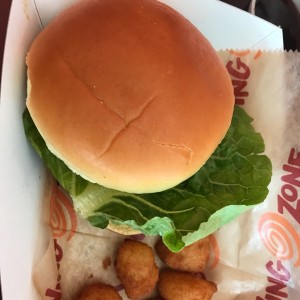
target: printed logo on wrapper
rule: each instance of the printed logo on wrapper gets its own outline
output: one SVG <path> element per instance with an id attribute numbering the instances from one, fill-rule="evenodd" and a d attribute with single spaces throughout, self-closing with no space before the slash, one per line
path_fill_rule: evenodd
<path id="1" fill-rule="evenodd" d="M 253 53 L 249 50 L 240 51 L 232 50 L 227 51 L 234 57 L 227 61 L 226 68 L 231 77 L 232 84 L 234 88 L 235 102 L 236 105 L 245 105 L 245 99 L 249 96 L 249 92 L 246 90 L 247 86 L 247 82 L 251 74 L 250 68 L 242 58 L 252 54 L 255 60 L 261 57 L 263 51 L 259 50 Z"/>
<path id="2" fill-rule="evenodd" d="M 272 255 L 281 260 L 290 260 L 295 259 L 294 266 L 299 268 L 300 264 L 300 258 L 299 254 L 300 246 L 300 238 L 296 231 L 289 221 L 282 216 L 278 215 L 277 213 L 267 212 L 260 218 L 259 223 L 259 233 L 262 240 L 265 246 L 270 252 Z M 294 252 L 294 245 L 296 250 Z"/>
<path id="3" fill-rule="evenodd" d="M 71 240 L 74 235 L 76 231 L 77 225 L 77 220 L 76 213 L 73 208 L 71 201 L 63 192 L 57 185 L 54 185 L 52 191 L 50 201 L 50 224 L 52 231 L 53 240 L 55 253 L 55 258 L 57 266 L 58 273 L 55 287 L 49 288 L 45 291 L 45 295 L 51 299 L 56 300 L 60 300 L 62 297 L 60 281 L 61 281 L 61 276 L 59 272 L 60 266 L 61 261 L 63 257 L 63 250 L 59 243 L 59 239 L 64 237 L 67 241 Z"/>
<path id="4" fill-rule="evenodd" d="M 275 300 L 288 299 L 288 294 L 286 291 L 287 283 L 291 277 L 290 271 L 284 265 L 283 261 L 288 261 L 288 265 L 292 265 L 295 267 L 300 267 L 300 234 L 296 230 L 295 224 L 300 225 L 300 152 L 296 153 L 296 149 L 291 148 L 287 163 L 283 165 L 282 169 L 285 174 L 281 177 L 282 185 L 280 191 L 277 196 L 277 212 L 268 212 L 262 215 L 258 222 L 258 230 L 262 241 L 268 251 L 274 256 L 275 260 L 269 260 L 266 264 L 266 269 L 271 276 L 266 277 L 270 285 L 266 287 L 266 294 L 264 298 L 257 296 L 255 300 Z"/>
<path id="5" fill-rule="evenodd" d="M 52 233 L 54 238 L 60 238 L 66 235 L 66 239 L 69 240 L 73 237 L 77 227 L 77 220 L 76 213 L 73 208 L 73 206 L 69 198 L 65 195 L 61 189 L 56 186 L 52 189 L 52 194 L 50 202 L 50 224 L 52 229 Z"/>

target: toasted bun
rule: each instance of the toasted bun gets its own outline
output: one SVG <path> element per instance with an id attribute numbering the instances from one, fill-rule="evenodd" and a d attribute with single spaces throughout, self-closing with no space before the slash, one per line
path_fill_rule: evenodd
<path id="1" fill-rule="evenodd" d="M 110 222 L 107 227 L 110 230 L 117 233 L 124 235 L 136 235 L 141 233 L 141 232 L 132 228 L 127 225 L 117 225 Z"/>
<path id="2" fill-rule="evenodd" d="M 194 26 L 181 15 L 166 5 L 154 0 L 93 0 L 83 1 L 62 13 L 36 38 L 27 56 L 28 74 L 30 83 L 27 105 L 34 122 L 52 152 L 66 163 L 74 172 L 91 181 L 107 187 L 127 192 L 144 193 L 161 191 L 172 187 L 193 175 L 206 161 L 223 138 L 230 124 L 233 110 L 234 100 L 232 84 L 226 70 L 209 42 Z"/>

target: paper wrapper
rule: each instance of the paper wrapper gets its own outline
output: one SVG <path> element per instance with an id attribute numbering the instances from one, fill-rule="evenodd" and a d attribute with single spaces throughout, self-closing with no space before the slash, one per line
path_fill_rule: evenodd
<path id="1" fill-rule="evenodd" d="M 233 51 L 219 51 L 219 53 L 232 79 L 237 105 L 241 105 L 254 119 L 253 124 L 257 131 L 261 133 L 265 141 L 266 153 L 271 159 L 273 167 L 273 174 L 268 197 L 264 202 L 236 219 L 215 233 L 211 249 L 211 258 L 205 273 L 207 278 L 218 284 L 218 291 L 212 298 L 216 300 L 237 299 L 267 299 L 276 300 L 283 299 L 298 300 L 300 293 L 300 118 L 300 54 L 291 52 Z M 43 299 L 75 299 L 82 287 L 89 283 L 100 281 L 113 285 L 119 290 L 123 300 L 127 298 L 115 273 L 114 260 L 119 245 L 125 237 L 107 230 L 103 230 L 93 227 L 76 215 L 68 198 L 64 193 L 53 181 L 49 179 L 45 204 L 45 222 L 49 228 L 50 240 L 48 249 L 43 258 L 36 267 L 33 275 L 36 288 Z M 134 236 L 153 246 L 156 238 Z M 157 258 L 157 262 L 160 267 L 161 263 Z"/>

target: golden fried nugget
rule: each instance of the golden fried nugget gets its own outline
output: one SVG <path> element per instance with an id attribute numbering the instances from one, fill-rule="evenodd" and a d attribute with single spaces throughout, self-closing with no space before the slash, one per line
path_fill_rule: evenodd
<path id="1" fill-rule="evenodd" d="M 209 236 L 196 242 L 186 247 L 182 250 L 176 253 L 171 252 L 163 243 L 161 239 L 156 243 L 155 247 L 157 254 L 163 262 L 171 268 L 178 270 L 196 273 L 201 272 L 205 269 L 209 257 L 210 249 L 210 238 Z"/>
<path id="2" fill-rule="evenodd" d="M 158 288 L 159 292 L 163 299 L 168 300 L 210 300 L 215 292 L 217 291 L 217 287 L 215 283 L 200 278 L 195 275 L 190 273 L 172 270 L 161 270 L 158 283 Z"/>
<path id="3" fill-rule="evenodd" d="M 141 242 L 134 240 L 130 240 L 126 239 L 121 245 L 118 251 L 116 259 L 116 271 L 119 278 L 123 286 L 128 297 L 134 300 L 141 299 L 151 294 L 154 289 L 157 282 L 158 278 L 159 271 L 155 263 L 154 254 L 152 248 L 145 244 Z"/>
<path id="4" fill-rule="evenodd" d="M 122 300 L 121 296 L 118 293 L 111 285 L 109 285 L 102 283 L 96 283 L 85 287 L 83 291 L 81 293 L 78 299 L 81 300 Z"/>

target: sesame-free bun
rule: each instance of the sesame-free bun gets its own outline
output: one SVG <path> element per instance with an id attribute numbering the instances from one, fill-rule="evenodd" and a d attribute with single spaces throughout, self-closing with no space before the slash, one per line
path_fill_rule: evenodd
<path id="1" fill-rule="evenodd" d="M 207 39 L 188 21 L 180 14 L 164 4 L 154 0 L 92 0 L 80 2 L 62 13 L 38 35 L 29 51 L 27 58 L 29 84 L 28 89 L 27 106 L 34 122 L 50 150 L 61 159 L 76 173 L 92 182 L 121 191 L 139 193 L 157 192 L 173 187 L 191 176 L 204 164 L 223 138 L 230 124 L 233 110 L 234 100 L 232 84 L 225 68 Z"/>

